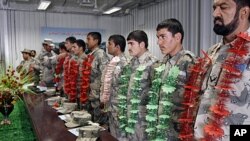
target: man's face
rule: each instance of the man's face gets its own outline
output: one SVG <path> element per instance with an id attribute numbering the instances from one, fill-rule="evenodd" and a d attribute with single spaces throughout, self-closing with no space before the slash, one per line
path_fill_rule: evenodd
<path id="1" fill-rule="evenodd" d="M 108 52 L 110 55 L 114 55 L 116 51 L 117 47 L 113 41 L 114 40 L 109 40 L 108 42 L 107 49 L 108 47 Z"/>
<path id="2" fill-rule="evenodd" d="M 73 44 L 69 42 L 71 41 L 66 40 L 65 42 L 65 46 L 67 49 L 67 50 L 71 51 L 72 46 Z"/>
<path id="3" fill-rule="evenodd" d="M 239 23 L 239 11 L 237 11 L 237 7 L 236 3 L 232 0 L 214 0 L 213 9 L 214 9 L 213 13 L 214 21 L 214 27 L 213 29 L 216 34 L 226 36 L 230 34 L 235 31 Z"/>
<path id="4" fill-rule="evenodd" d="M 81 47 L 79 47 L 75 42 L 72 47 L 72 50 L 74 54 L 78 56 L 78 54 L 79 56 L 81 52 L 83 52 Z"/>
<path id="5" fill-rule="evenodd" d="M 143 49 L 144 48 L 142 44 L 144 44 L 142 42 L 140 43 L 132 39 L 127 41 L 128 47 L 128 51 L 130 55 L 130 56 L 135 57 L 140 57 L 141 53 L 142 55 Z"/>
<path id="6" fill-rule="evenodd" d="M 93 38 L 90 34 L 89 36 L 87 36 L 86 40 L 87 48 L 90 50 L 94 49 L 98 44 L 98 40 Z"/>
<path id="7" fill-rule="evenodd" d="M 44 48 L 47 52 L 51 52 L 52 50 L 52 46 L 48 45 L 47 44 Z"/>
<path id="8" fill-rule="evenodd" d="M 23 55 L 23 59 L 26 60 L 28 59 L 29 55 L 28 53 L 24 52 L 21 54 Z"/>
<path id="9" fill-rule="evenodd" d="M 173 34 L 167 30 L 169 29 L 165 28 L 163 28 L 157 31 L 157 39 L 158 37 L 157 43 L 159 46 L 162 53 L 162 54 L 169 55 L 167 54 L 172 54 L 176 48 L 178 41 L 175 35 L 171 35 Z M 180 40 L 179 41 L 180 43 Z"/>

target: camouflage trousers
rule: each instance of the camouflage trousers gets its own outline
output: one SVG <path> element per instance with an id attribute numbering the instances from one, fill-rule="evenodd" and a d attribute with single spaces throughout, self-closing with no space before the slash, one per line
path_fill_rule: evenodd
<path id="1" fill-rule="evenodd" d="M 100 124 L 101 126 L 104 125 L 108 126 L 108 113 L 103 111 L 104 110 L 100 107 L 100 103 L 99 100 L 95 100 L 97 101 L 89 101 L 85 104 L 83 105 L 83 109 L 88 111 L 91 115 L 92 117 L 92 121 Z"/>

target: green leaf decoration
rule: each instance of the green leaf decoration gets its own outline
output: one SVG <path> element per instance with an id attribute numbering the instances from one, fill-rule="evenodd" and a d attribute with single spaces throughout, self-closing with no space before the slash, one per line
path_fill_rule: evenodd
<path id="1" fill-rule="evenodd" d="M 176 88 L 173 86 L 167 85 L 163 85 L 162 88 L 163 92 L 168 93 L 166 94 L 173 93 L 174 92 Z"/>
<path id="2" fill-rule="evenodd" d="M 140 100 L 136 99 L 131 99 L 131 103 L 133 104 L 138 103 L 136 104 L 140 103 Z"/>
<path id="3" fill-rule="evenodd" d="M 137 123 L 137 120 L 130 118 L 129 120 L 128 118 L 128 123 Z"/>
<path id="4" fill-rule="evenodd" d="M 142 65 L 141 65 L 135 70 L 141 72 L 145 70 L 146 68 L 146 66 Z"/>
<path id="5" fill-rule="evenodd" d="M 146 118 L 146 120 L 150 122 L 158 120 L 157 119 L 157 117 L 155 116 L 151 116 L 147 115 Z"/>
<path id="6" fill-rule="evenodd" d="M 146 105 L 147 109 L 151 110 L 154 109 L 158 109 L 158 105 L 147 105 L 147 107 Z"/>
<path id="7" fill-rule="evenodd" d="M 165 106 L 172 106 L 174 104 L 168 101 L 160 101 L 160 104 L 163 104 Z"/>
<path id="8" fill-rule="evenodd" d="M 169 76 L 175 79 L 177 78 L 180 72 L 180 71 L 179 67 L 175 66 L 173 66 L 169 71 Z"/>
<path id="9" fill-rule="evenodd" d="M 161 130 L 162 129 L 166 129 L 167 126 L 165 125 L 160 124 L 162 125 L 157 125 L 156 128 Z"/>
<path id="10" fill-rule="evenodd" d="M 148 133 L 156 131 L 155 130 L 155 128 L 147 128 L 146 131 Z"/>
<path id="11" fill-rule="evenodd" d="M 134 134 L 134 132 L 135 132 L 133 128 L 126 127 L 125 129 L 127 133 Z"/>
<path id="12" fill-rule="evenodd" d="M 142 80 L 141 76 L 140 78 L 138 77 L 134 77 L 134 80 L 138 81 Z"/>
<path id="13" fill-rule="evenodd" d="M 166 141 L 166 139 L 162 139 L 158 138 L 153 141 Z"/>
<path id="14" fill-rule="evenodd" d="M 160 115 L 159 118 L 162 119 L 169 119 L 171 117 L 168 115 Z"/>
<path id="15" fill-rule="evenodd" d="M 126 119 L 126 116 L 120 116 L 117 118 L 122 119 Z"/>
<path id="16" fill-rule="evenodd" d="M 136 114 L 140 111 L 138 110 L 131 110 L 130 112 L 134 114 Z"/>
<path id="17" fill-rule="evenodd" d="M 161 73 L 165 68 L 165 64 L 161 65 L 159 67 L 155 68 L 156 72 Z"/>
<path id="18" fill-rule="evenodd" d="M 122 128 L 126 127 L 126 124 L 122 124 L 121 123 L 120 128 Z"/>
<path id="19" fill-rule="evenodd" d="M 118 95 L 118 99 L 122 99 L 120 100 L 124 99 L 127 99 L 127 97 L 122 95 Z"/>

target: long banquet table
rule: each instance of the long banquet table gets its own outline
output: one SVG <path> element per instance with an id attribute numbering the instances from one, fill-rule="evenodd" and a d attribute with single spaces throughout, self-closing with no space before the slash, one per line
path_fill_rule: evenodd
<path id="1" fill-rule="evenodd" d="M 24 100 L 26 104 L 26 107 L 31 119 L 33 126 L 35 132 L 38 140 L 41 141 L 75 141 L 77 137 L 68 131 L 68 130 L 64 124 L 64 120 L 63 122 L 58 116 L 57 112 L 52 107 L 48 105 L 46 101 L 45 101 L 47 97 L 45 95 L 41 94 L 38 95 L 24 94 Z M 100 139 L 98 140 L 105 141 L 118 141 L 106 131 L 102 131 L 100 135 Z"/>

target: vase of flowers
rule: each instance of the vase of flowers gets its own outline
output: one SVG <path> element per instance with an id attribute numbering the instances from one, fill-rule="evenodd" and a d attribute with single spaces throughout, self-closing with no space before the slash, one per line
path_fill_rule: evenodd
<path id="1" fill-rule="evenodd" d="M 11 124 L 11 121 L 9 120 L 9 116 L 13 110 L 15 101 L 19 100 L 21 95 L 25 92 L 31 92 L 31 91 L 27 89 L 25 85 L 31 82 L 32 80 L 32 79 L 29 74 L 25 73 L 21 70 L 18 72 L 13 69 L 13 67 L 9 66 L 5 72 L 3 69 L 0 69 L 0 111 L 3 115 L 4 119 L 1 122 L 1 124 Z"/>

